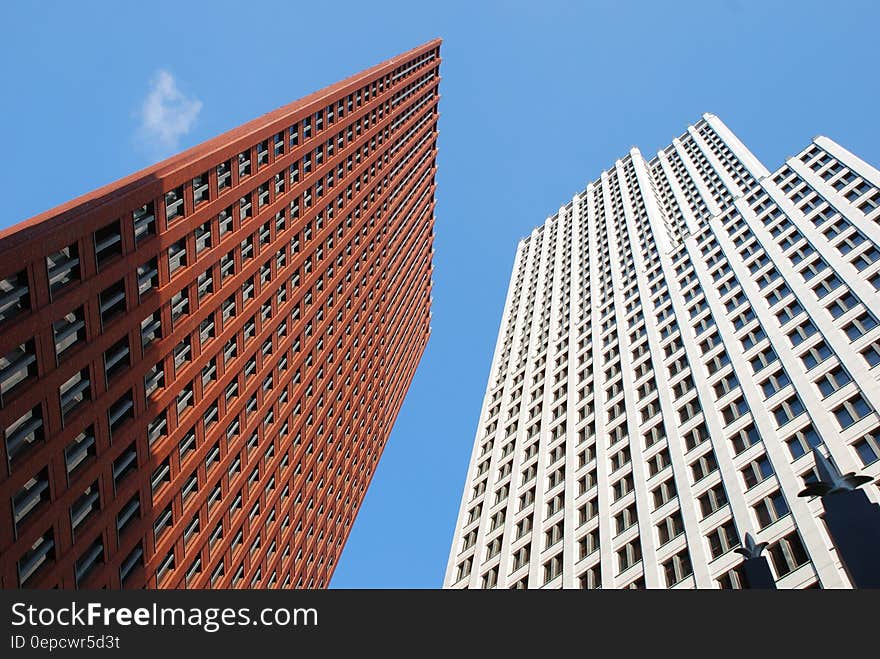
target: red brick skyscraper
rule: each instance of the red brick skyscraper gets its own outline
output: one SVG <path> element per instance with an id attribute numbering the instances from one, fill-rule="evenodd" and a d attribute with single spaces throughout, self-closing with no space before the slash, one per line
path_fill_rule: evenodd
<path id="1" fill-rule="evenodd" d="M 0 503 L 0 587 L 196 587 L 326 587 L 429 335 L 440 40 L 435 40 L 104 188 L 0 233 Z"/>

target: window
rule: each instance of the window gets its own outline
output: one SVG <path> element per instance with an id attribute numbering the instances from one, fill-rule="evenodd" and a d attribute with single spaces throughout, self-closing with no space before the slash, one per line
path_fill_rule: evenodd
<path id="1" fill-rule="evenodd" d="M 130 522 L 140 519 L 140 502 L 139 493 L 135 493 L 133 497 L 122 507 L 117 515 L 116 528 L 120 538 L 129 526 Z"/>
<path id="2" fill-rule="evenodd" d="M 85 342 L 86 336 L 84 314 L 83 307 L 78 307 L 59 320 L 53 323 L 53 331 L 55 346 L 56 358 L 60 361 L 61 357 L 70 349 Z"/>
<path id="3" fill-rule="evenodd" d="M 625 545 L 617 552 L 619 572 L 621 573 L 641 560 L 641 549 L 639 540 L 637 539 Z"/>
<path id="4" fill-rule="evenodd" d="M 720 509 L 727 504 L 726 494 L 722 483 L 721 482 L 697 498 L 704 518 L 716 511 Z"/>
<path id="5" fill-rule="evenodd" d="M 53 298 L 70 283 L 81 278 L 79 253 L 77 243 L 74 243 L 46 257 L 47 271 L 50 290 Z"/>
<path id="6" fill-rule="evenodd" d="M 652 490 L 652 495 L 655 509 L 658 508 L 674 498 L 677 494 L 674 481 L 674 477 L 671 477 Z"/>
<path id="7" fill-rule="evenodd" d="M 0 358 L 0 404 L 4 404 L 10 393 L 29 379 L 37 375 L 37 361 L 35 345 L 35 341 L 31 339 L 15 347 L 11 352 Z"/>
<path id="8" fill-rule="evenodd" d="M 810 453 L 813 447 L 818 447 L 822 442 L 817 432 L 811 424 L 797 431 L 797 432 L 786 440 L 793 459 L 796 459 L 808 453 Z"/>
<path id="9" fill-rule="evenodd" d="M 664 570 L 667 586 L 672 586 L 683 580 L 692 574 L 693 571 L 689 557 L 688 551 L 686 548 L 673 556 L 662 564 Z"/>
<path id="10" fill-rule="evenodd" d="M 74 502 L 70 508 L 71 528 L 75 535 L 77 528 L 87 520 L 97 515 L 101 508 L 100 501 L 100 494 L 97 480 L 87 487 L 84 491 Z"/>
<path id="11" fill-rule="evenodd" d="M 157 288 L 159 284 L 158 271 L 158 262 L 156 257 L 141 265 L 137 268 L 138 288 L 140 298 L 142 298 L 151 291 Z"/>
<path id="12" fill-rule="evenodd" d="M 126 309 L 125 289 L 124 280 L 119 280 L 117 283 L 109 287 L 100 293 L 100 311 L 102 323 L 104 327 L 112 320 L 120 315 L 125 313 Z"/>
<path id="13" fill-rule="evenodd" d="M 29 479 L 12 499 L 13 520 L 17 531 L 30 514 L 34 512 L 40 504 L 50 500 L 50 494 L 48 468 L 44 468 L 35 476 Z"/>
<path id="14" fill-rule="evenodd" d="M 740 470 L 745 484 L 746 488 L 749 489 L 762 482 L 774 474 L 772 466 L 768 457 L 765 454 L 746 464 L 746 466 Z"/>
<path id="15" fill-rule="evenodd" d="M 77 372 L 59 387 L 59 393 L 62 417 L 66 424 L 69 417 L 78 407 L 82 403 L 91 399 L 91 392 L 88 367 Z"/>
<path id="16" fill-rule="evenodd" d="M 817 333 L 817 329 L 811 320 L 806 320 L 796 327 L 795 329 L 788 333 L 788 337 L 793 347 L 797 346 L 810 337 Z"/>
<path id="17" fill-rule="evenodd" d="M 108 383 L 115 377 L 129 368 L 130 364 L 130 353 L 128 336 L 125 336 L 104 352 L 105 379 Z"/>
<path id="18" fill-rule="evenodd" d="M 172 275 L 179 269 L 187 265 L 186 248 L 186 239 L 182 237 L 182 239 L 170 245 L 168 249 L 169 272 Z"/>
<path id="19" fill-rule="evenodd" d="M 854 341 L 878 326 L 878 322 L 874 315 L 866 311 L 849 323 L 844 329 L 850 341 Z"/>
<path id="20" fill-rule="evenodd" d="M 851 378 L 843 366 L 838 365 L 823 375 L 816 383 L 817 386 L 823 398 L 827 397 L 850 382 Z"/>
<path id="21" fill-rule="evenodd" d="M 753 507 L 760 530 L 765 528 L 774 522 L 789 514 L 789 509 L 782 492 L 777 489 L 757 502 Z"/>
<path id="22" fill-rule="evenodd" d="M 720 589 L 743 589 L 746 587 L 745 583 L 745 579 L 741 564 L 718 578 L 717 582 Z"/>
<path id="23" fill-rule="evenodd" d="M 196 253 L 199 254 L 205 250 L 210 248 L 212 244 L 211 239 L 211 226 L 210 222 L 205 222 L 196 228 L 195 235 Z"/>
<path id="24" fill-rule="evenodd" d="M 731 550 L 739 546 L 740 543 L 735 525 L 733 520 L 729 520 L 709 533 L 707 538 L 712 559 L 716 559 Z"/>
<path id="25" fill-rule="evenodd" d="M 96 264 L 99 270 L 116 257 L 122 255 L 122 239 L 119 220 L 96 231 L 93 236 L 94 240 Z"/>
<path id="26" fill-rule="evenodd" d="M 680 511 L 676 511 L 662 520 L 657 526 L 658 536 L 660 545 L 665 544 L 671 540 L 684 532 L 684 525 L 682 515 Z"/>
<path id="27" fill-rule="evenodd" d="M 138 468 L 137 453 L 134 441 L 113 463 L 112 471 L 114 486 L 114 491 L 118 492 L 120 486 L 128 476 L 134 473 Z"/>
<path id="28" fill-rule="evenodd" d="M 789 385 L 791 382 L 786 372 L 782 369 L 780 369 L 768 377 L 761 385 L 765 398 L 770 398 L 782 389 Z"/>
<path id="29" fill-rule="evenodd" d="M 599 566 L 595 566 L 586 570 L 579 578 L 579 585 L 581 589 L 597 589 L 601 588 L 601 575 Z"/>
<path id="30" fill-rule="evenodd" d="M 615 517 L 615 526 L 616 534 L 618 535 L 634 525 L 637 524 L 637 516 L 635 504 L 632 504 L 618 513 Z"/>
<path id="31" fill-rule="evenodd" d="M 113 435 L 124 425 L 127 420 L 134 418 L 134 408 L 132 391 L 129 390 L 108 408 L 108 418 L 111 440 L 113 439 Z"/>
<path id="32" fill-rule="evenodd" d="M 799 536 L 797 531 L 793 531 L 768 547 L 767 551 L 778 578 L 783 577 L 809 561 L 809 557 Z"/>
<path id="33" fill-rule="evenodd" d="M 161 316 L 159 311 L 157 310 L 145 318 L 141 323 L 141 331 L 142 347 L 145 349 L 154 341 L 162 338 Z"/>
<path id="34" fill-rule="evenodd" d="M 806 410 L 796 393 L 772 410 L 778 426 L 781 427 L 790 422 Z"/>
<path id="35" fill-rule="evenodd" d="M 133 221 L 135 240 L 137 244 L 148 237 L 156 234 L 156 225 L 153 201 L 133 211 Z"/>
<path id="36" fill-rule="evenodd" d="M 188 289 L 184 288 L 173 295 L 171 299 L 171 314 L 172 324 L 175 325 L 181 319 L 189 313 L 189 302 Z"/>
<path id="37" fill-rule="evenodd" d="M 562 574 L 563 558 L 562 553 L 559 553 L 544 564 L 544 569 L 545 573 L 544 577 L 544 581 L 546 584 Z"/>
<path id="38" fill-rule="evenodd" d="M 216 169 L 218 185 L 218 190 L 223 190 L 231 184 L 231 161 L 227 160 L 217 165 Z"/>
<path id="39" fill-rule="evenodd" d="M 832 317 L 836 319 L 855 307 L 859 304 L 859 300 L 851 293 L 846 293 L 833 301 L 827 308 Z"/>
<path id="40" fill-rule="evenodd" d="M 880 439 L 878 439 L 878 434 L 876 430 L 868 433 L 853 443 L 853 448 L 864 466 L 872 464 L 880 458 Z"/>
<path id="41" fill-rule="evenodd" d="M 713 472 L 718 469 L 717 461 L 713 451 L 710 450 L 695 461 L 690 466 L 694 483 L 698 482 Z"/>
<path id="42" fill-rule="evenodd" d="M 69 443 L 65 450 L 65 464 L 69 483 L 73 475 L 80 466 L 84 467 L 91 463 L 91 459 L 95 457 L 96 453 L 95 446 L 95 435 L 93 426 L 89 426 Z"/>
<path id="43" fill-rule="evenodd" d="M 870 406 L 861 395 L 857 393 L 842 404 L 835 408 L 833 412 L 841 428 L 845 429 L 866 416 L 872 411 Z"/>
<path id="44" fill-rule="evenodd" d="M 165 193 L 165 198 L 166 219 L 169 224 L 170 222 L 184 216 L 183 186 L 180 186 L 170 191 Z"/>
<path id="45" fill-rule="evenodd" d="M 38 570 L 43 565 L 54 561 L 55 557 L 55 547 L 53 531 L 50 527 L 42 536 L 41 535 L 26 553 L 20 557 L 17 563 L 19 583 L 20 587 L 25 587 L 30 579 Z"/>
<path id="46" fill-rule="evenodd" d="M 194 203 L 195 207 L 209 199 L 209 179 L 207 171 L 202 174 L 195 177 L 192 181 Z"/>
<path id="47" fill-rule="evenodd" d="M 760 352 L 750 360 L 752 368 L 754 373 L 757 373 L 770 364 L 777 360 L 776 354 L 772 347 L 768 347 Z"/>
<path id="48" fill-rule="evenodd" d="M 811 347 L 801 356 L 801 360 L 805 366 L 806 370 L 810 370 L 826 359 L 831 356 L 832 352 L 823 340 Z"/>

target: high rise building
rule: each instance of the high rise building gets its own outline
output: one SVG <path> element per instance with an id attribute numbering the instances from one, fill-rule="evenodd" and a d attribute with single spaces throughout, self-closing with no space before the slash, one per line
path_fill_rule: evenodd
<path id="1" fill-rule="evenodd" d="M 797 497 L 805 484 L 816 478 L 812 448 L 816 446 L 844 472 L 856 471 L 876 479 L 880 473 L 880 327 L 880 172 L 823 136 L 771 174 L 717 117 L 709 114 L 649 161 L 635 148 L 519 243 L 445 579 L 446 588 L 741 588 L 743 556 L 733 551 L 747 532 L 770 544 L 766 553 L 779 588 L 838 588 L 851 586 L 821 519 L 821 500 Z M 864 486 L 874 503 L 879 499 L 875 483 Z"/>
<path id="2" fill-rule="evenodd" d="M 326 587 L 429 335 L 440 40 L 432 41 L 135 174 L 0 233 L 0 503 L 0 586 L 7 588 Z"/>

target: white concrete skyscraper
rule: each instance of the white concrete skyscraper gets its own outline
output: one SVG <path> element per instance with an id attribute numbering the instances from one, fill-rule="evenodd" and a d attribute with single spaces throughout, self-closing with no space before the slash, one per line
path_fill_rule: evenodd
<path id="1" fill-rule="evenodd" d="M 811 447 L 816 446 L 843 472 L 858 472 L 874 479 L 864 490 L 877 503 L 880 464 L 880 172 L 829 139 L 820 137 L 774 172 L 769 172 L 717 117 L 708 114 L 649 161 L 635 148 L 519 243 L 444 583 L 453 588 L 726 588 L 742 586 L 741 555 L 733 551 L 747 532 L 770 544 L 766 553 L 779 588 L 851 587 L 822 519 L 822 501 L 796 496 L 816 475 Z"/>

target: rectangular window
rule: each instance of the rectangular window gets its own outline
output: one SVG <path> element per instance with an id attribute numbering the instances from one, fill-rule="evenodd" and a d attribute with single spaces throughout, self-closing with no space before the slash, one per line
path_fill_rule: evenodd
<path id="1" fill-rule="evenodd" d="M 0 404 L 5 405 L 8 398 L 18 387 L 37 375 L 37 362 L 35 341 L 31 339 L 17 346 L 11 351 L 0 359 Z"/>
<path id="2" fill-rule="evenodd" d="M 139 296 L 141 299 L 150 292 L 158 287 L 159 282 L 158 271 L 158 262 L 156 256 L 137 268 L 137 272 Z"/>
<path id="3" fill-rule="evenodd" d="M 170 245 L 168 249 L 169 272 L 172 275 L 179 269 L 187 265 L 186 244 L 186 239 L 182 237 L 182 239 Z"/>
<path id="4" fill-rule="evenodd" d="M 154 341 L 162 338 L 161 316 L 159 310 L 157 310 L 145 318 L 141 323 L 141 329 L 142 347 L 145 349 Z"/>
<path id="5" fill-rule="evenodd" d="M 130 364 L 130 353 L 128 336 L 125 336 L 104 352 L 105 381 L 109 383 L 115 377 L 129 368 Z"/>
<path id="6" fill-rule="evenodd" d="M 132 391 L 129 390 L 109 407 L 108 412 L 108 420 L 111 439 L 112 441 L 114 433 L 118 432 L 128 420 L 134 418 L 134 408 Z"/>
<path id="7" fill-rule="evenodd" d="M 83 307 L 81 306 L 65 315 L 63 318 L 53 323 L 53 329 L 56 357 L 60 362 L 62 357 L 67 351 L 75 346 L 84 344 L 86 337 L 86 333 Z"/>
<path id="8" fill-rule="evenodd" d="M 147 238 L 156 234 L 156 225 L 153 201 L 133 211 L 133 221 L 135 240 L 138 243 Z"/>
<path id="9" fill-rule="evenodd" d="M 809 557 L 797 531 L 794 531 L 768 547 L 767 551 L 778 578 L 785 576 L 799 567 L 809 562 Z"/>
<path id="10" fill-rule="evenodd" d="M 209 177 L 207 171 L 202 174 L 195 177 L 192 181 L 194 204 L 196 206 L 209 200 Z"/>
<path id="11" fill-rule="evenodd" d="M 77 372 L 59 387 L 59 393 L 62 417 L 66 424 L 68 417 L 84 402 L 91 399 L 91 390 L 88 367 Z"/>
<path id="12" fill-rule="evenodd" d="M 115 221 L 96 231 L 93 236 L 95 249 L 96 264 L 99 270 L 116 257 L 122 255 L 122 239 L 119 221 Z"/>
<path id="13" fill-rule="evenodd" d="M 106 327 L 108 323 L 122 314 L 126 312 L 126 297 L 124 280 L 119 280 L 117 283 L 109 287 L 100 293 L 100 313 L 103 327 Z"/>
<path id="14" fill-rule="evenodd" d="M 74 243 L 46 257 L 47 271 L 50 290 L 53 298 L 70 283 L 81 279 L 81 274 L 78 244 Z"/>
<path id="15" fill-rule="evenodd" d="M 75 438 L 71 442 L 65 449 L 65 459 L 66 471 L 68 478 L 68 482 L 72 481 L 74 475 L 79 467 L 84 467 L 90 464 L 92 459 L 96 456 L 94 426 L 89 426 Z"/>
<path id="16" fill-rule="evenodd" d="M 184 209 L 183 186 L 180 186 L 170 191 L 165 193 L 164 199 L 165 201 L 166 219 L 169 224 L 174 220 L 178 219 L 184 216 Z"/>

